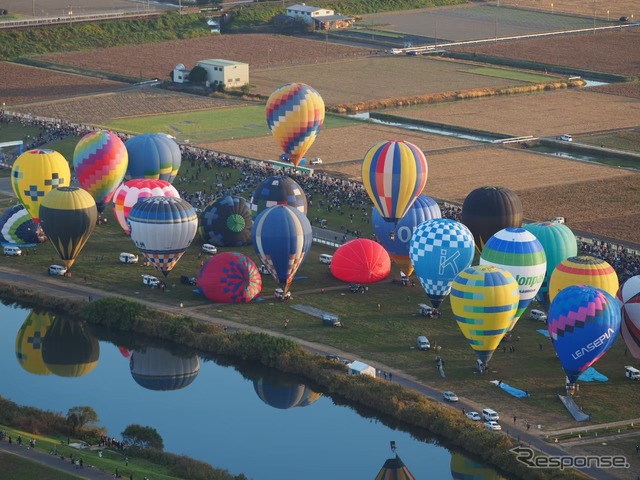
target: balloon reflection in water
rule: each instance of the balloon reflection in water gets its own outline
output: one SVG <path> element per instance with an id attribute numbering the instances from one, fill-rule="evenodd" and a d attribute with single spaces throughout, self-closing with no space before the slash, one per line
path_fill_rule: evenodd
<path id="1" fill-rule="evenodd" d="M 43 344 L 45 336 L 52 323 L 54 318 L 51 314 L 44 312 L 38 312 L 32 310 L 29 314 L 20 328 L 16 337 L 15 349 L 17 361 L 23 369 L 30 373 L 38 375 L 49 375 L 51 372 L 44 362 L 43 355 Z"/>
<path id="2" fill-rule="evenodd" d="M 79 377 L 90 373 L 97 365 L 100 352 L 99 342 L 90 332 L 86 323 L 57 316 L 53 321 L 44 338 L 42 355 L 45 363 L 49 370 L 56 375 L 64 377 Z"/>
<path id="3" fill-rule="evenodd" d="M 276 381 L 263 377 L 253 382 L 255 392 L 263 402 L 272 407 L 279 409 L 287 409 L 295 407 L 304 407 L 312 404 L 320 398 L 322 394 L 314 391 L 304 384 L 294 384 L 284 381 Z"/>
<path id="4" fill-rule="evenodd" d="M 195 355 L 184 357 L 176 355 L 167 350 L 154 347 L 148 347 L 142 351 L 132 351 L 130 358 L 130 369 L 133 379 L 141 386 L 150 390 L 162 391 L 183 389 L 193 383 L 200 370 L 200 359 Z"/>

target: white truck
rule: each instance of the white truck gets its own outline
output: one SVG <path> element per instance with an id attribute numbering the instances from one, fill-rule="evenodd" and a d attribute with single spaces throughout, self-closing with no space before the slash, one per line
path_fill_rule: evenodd
<path id="1" fill-rule="evenodd" d="M 635 380 L 640 380 L 640 370 L 634 367 L 630 366 L 625 366 L 625 375 L 628 379 Z"/>

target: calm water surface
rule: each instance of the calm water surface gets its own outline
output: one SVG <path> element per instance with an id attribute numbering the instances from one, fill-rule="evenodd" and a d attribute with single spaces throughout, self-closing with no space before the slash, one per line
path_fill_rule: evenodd
<path id="1" fill-rule="evenodd" d="M 73 406 L 92 405 L 110 435 L 118 438 L 127 425 L 134 423 L 154 427 L 164 439 L 165 450 L 194 457 L 236 474 L 243 473 L 254 480 L 325 479 L 374 479 L 386 460 L 391 457 L 390 440 L 396 441 L 399 455 L 417 479 L 439 479 L 462 478 L 487 479 L 501 478 L 494 471 L 436 444 L 418 440 L 409 433 L 389 427 L 374 417 L 361 416 L 353 408 L 341 405 L 303 385 L 300 381 L 257 366 L 223 366 L 189 353 L 178 355 L 165 348 L 139 345 L 131 351 L 97 339 L 90 329 L 61 318 L 0 305 L 0 394 L 20 404 L 66 413 Z"/>

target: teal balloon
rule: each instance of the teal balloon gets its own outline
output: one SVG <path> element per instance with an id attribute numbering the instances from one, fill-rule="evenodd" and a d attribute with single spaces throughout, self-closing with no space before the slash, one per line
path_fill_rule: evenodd
<path id="1" fill-rule="evenodd" d="M 550 278 L 557 265 L 567 258 L 577 256 L 578 252 L 577 244 L 577 240 L 570 228 L 563 224 L 552 222 L 540 222 L 523 225 L 523 228 L 533 234 L 543 246 L 546 255 L 547 265 L 545 277 L 536 297 L 536 299 L 547 311 L 550 305 L 549 290 L 549 284 Z"/>

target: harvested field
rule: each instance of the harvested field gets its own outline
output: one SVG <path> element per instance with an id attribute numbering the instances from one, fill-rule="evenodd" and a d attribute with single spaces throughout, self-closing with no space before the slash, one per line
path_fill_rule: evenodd
<path id="1" fill-rule="evenodd" d="M 2 7 L 7 9 L 11 13 L 18 13 L 27 16 L 33 16 L 33 11 L 35 7 L 35 17 L 51 15 L 52 16 L 58 16 L 69 11 L 70 3 L 72 3 L 74 15 L 81 15 L 106 12 L 136 10 L 142 8 L 143 5 L 127 0 L 96 0 L 76 2 L 70 2 L 67 0 L 51 0 L 35 2 L 28 2 L 24 0 L 3 0 Z M 152 8 L 162 8 L 162 5 L 153 3 Z"/>
<path id="2" fill-rule="evenodd" d="M 589 90 L 593 92 L 603 93 L 622 96 L 630 98 L 640 99 L 640 84 L 639 82 L 632 83 L 617 83 L 594 87 Z"/>
<path id="3" fill-rule="evenodd" d="M 553 65 L 558 65 L 587 70 L 633 76 L 640 76 L 640 28 L 626 28 L 619 30 L 569 35 L 560 37 L 539 38 L 492 44 L 464 47 L 456 47 L 451 50 L 470 52 L 506 58 L 531 61 Z"/>
<path id="4" fill-rule="evenodd" d="M 596 9 L 595 13 L 598 18 L 604 19 L 608 17 L 612 20 L 616 20 L 622 16 L 629 16 L 638 10 L 638 4 L 637 0 L 617 0 L 613 2 L 591 2 L 583 0 L 554 0 L 553 3 L 554 12 L 575 14 L 592 17 L 594 13 L 594 4 Z M 551 7 L 551 2 L 546 0 L 500 0 L 501 6 L 514 6 L 520 8 L 541 9 L 539 10 L 550 11 Z"/>
<path id="5" fill-rule="evenodd" d="M 351 126 L 342 128 L 322 129 L 307 156 L 309 158 L 319 156 L 323 159 L 323 164 L 318 170 L 328 169 L 333 170 L 332 165 L 337 163 L 360 161 L 369 148 L 379 142 L 400 138 L 411 142 L 427 151 L 473 145 L 473 142 L 456 138 L 404 130 L 376 124 L 363 123 L 362 125 Z M 226 152 L 263 160 L 277 159 L 281 152 L 272 136 L 263 136 L 236 140 L 229 140 L 212 143 L 203 146 L 219 151 Z"/>
<path id="6" fill-rule="evenodd" d="M 33 100 L 62 98 L 108 91 L 128 86 L 123 83 L 71 74 L 56 72 L 44 69 L 26 66 L 5 62 L 0 62 L 0 77 L 1 81 L 0 100 L 9 106 L 19 103 Z"/>
<path id="7" fill-rule="evenodd" d="M 385 110 L 385 112 L 406 117 L 483 130 L 515 136 L 531 135 L 536 136 L 553 136 L 565 133 L 578 134 L 601 130 L 636 127 L 640 118 L 640 100 L 592 92 L 588 89 L 571 89 L 547 92 L 538 94 L 483 98 L 444 104 L 434 104 L 417 107 Z"/>
<path id="8" fill-rule="evenodd" d="M 167 91 L 162 89 L 149 87 L 111 93 L 60 100 L 52 102 L 44 102 L 12 108 L 13 111 L 21 112 L 78 122 L 90 124 L 105 124 L 111 119 L 143 115 L 151 115 L 207 109 L 225 107 L 238 104 L 238 101 L 212 98 Z"/>
<path id="9" fill-rule="evenodd" d="M 282 67 L 294 65 L 316 63 L 368 54 L 368 50 L 360 48 L 278 35 L 240 34 L 236 35 L 214 35 L 202 38 L 138 45 L 131 45 L 80 52 L 64 53 L 36 57 L 45 61 L 84 68 L 97 71 L 111 72 L 133 77 L 168 79 L 169 74 L 177 64 L 183 64 L 189 69 L 194 67 L 197 61 L 214 58 L 223 58 L 248 63 L 250 68 L 274 66 Z"/>
<path id="10" fill-rule="evenodd" d="M 469 192 L 478 187 L 486 185 L 498 185 L 510 188 L 518 193 L 523 202 L 525 217 L 534 220 L 545 220 L 561 214 L 567 218 L 570 227 L 637 243 L 640 226 L 640 174 L 625 170 L 568 160 L 496 146 L 485 146 L 475 149 L 436 153 L 427 156 L 429 167 L 429 176 L 425 193 L 433 197 L 461 203 Z M 360 164 L 355 162 L 350 164 L 332 166 L 331 170 L 360 180 Z"/>
<path id="11" fill-rule="evenodd" d="M 372 57 L 314 65 L 267 69 L 251 73 L 251 83 L 256 86 L 253 91 L 268 96 L 277 86 L 290 82 L 302 82 L 313 86 L 322 96 L 327 105 L 397 97 L 480 88 L 496 88 L 527 84 L 527 82 L 483 74 L 479 64 L 427 57 L 412 57 L 404 56 L 396 56 Z M 509 69 L 504 69 L 506 75 Z"/>

